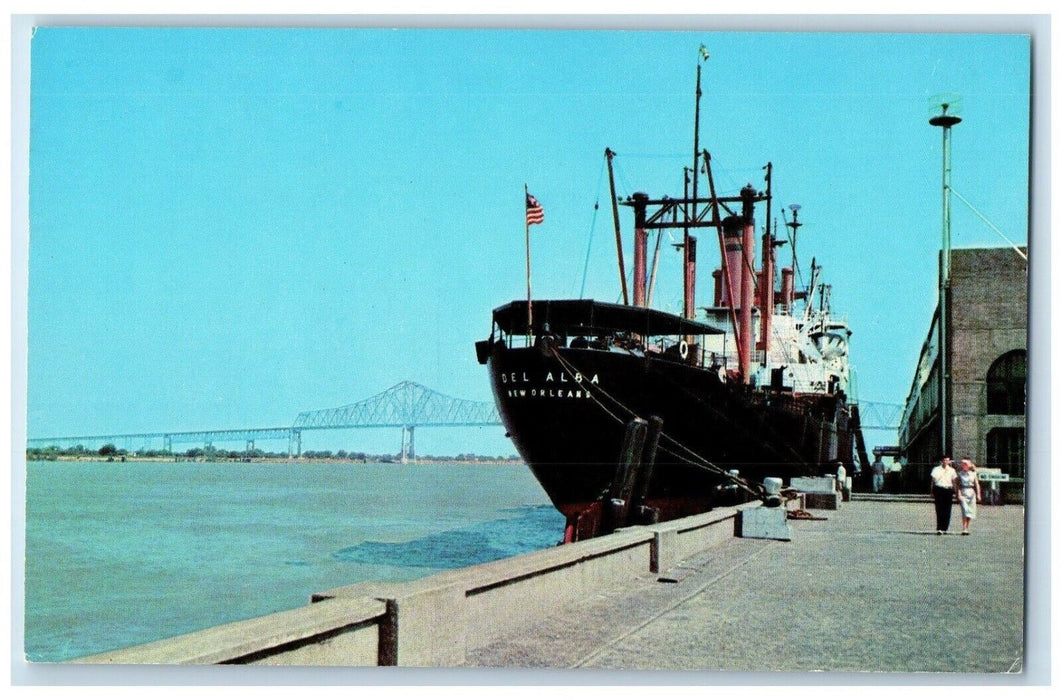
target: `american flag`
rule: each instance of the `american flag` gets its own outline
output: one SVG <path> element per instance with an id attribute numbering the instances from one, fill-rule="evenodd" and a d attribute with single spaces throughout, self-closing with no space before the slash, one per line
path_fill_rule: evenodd
<path id="1" fill-rule="evenodd" d="M 544 219 L 544 212 L 542 207 L 533 195 L 528 193 L 526 196 L 526 222 L 528 226 L 535 224 L 541 224 Z"/>

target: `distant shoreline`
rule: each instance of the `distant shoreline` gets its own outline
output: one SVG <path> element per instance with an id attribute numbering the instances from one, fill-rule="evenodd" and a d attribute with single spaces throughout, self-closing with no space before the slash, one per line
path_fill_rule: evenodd
<path id="1" fill-rule="evenodd" d="M 138 462 L 241 463 L 274 463 L 278 462 L 356 464 L 403 464 L 398 460 L 353 460 L 348 458 L 264 457 L 207 459 L 200 457 L 189 457 L 184 455 L 164 456 L 116 456 L 112 458 L 98 455 L 58 455 L 47 458 L 27 456 L 27 461 L 90 462 Z M 498 460 L 494 459 L 454 459 L 438 458 L 424 459 L 418 458 L 406 464 L 449 464 L 472 465 L 524 465 L 523 460 L 517 459 Z"/>

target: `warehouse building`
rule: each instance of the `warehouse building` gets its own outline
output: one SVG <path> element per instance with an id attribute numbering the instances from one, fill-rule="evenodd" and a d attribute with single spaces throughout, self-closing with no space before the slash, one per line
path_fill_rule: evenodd
<path id="1" fill-rule="evenodd" d="M 928 474 L 944 453 L 957 460 L 969 457 L 985 475 L 999 474 L 997 481 L 1009 499 L 1022 493 L 1026 466 L 1026 397 L 1028 318 L 1028 261 L 1013 248 L 972 248 L 951 250 L 951 271 L 943 305 L 938 305 L 921 352 L 900 425 L 899 448 L 906 465 L 902 475 L 906 487 L 918 491 L 928 488 Z M 939 326 L 941 306 L 944 310 L 945 346 L 941 354 Z"/>

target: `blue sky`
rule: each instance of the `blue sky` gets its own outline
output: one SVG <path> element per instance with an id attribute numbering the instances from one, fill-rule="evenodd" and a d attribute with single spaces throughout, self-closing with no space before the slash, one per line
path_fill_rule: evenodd
<path id="1" fill-rule="evenodd" d="M 849 317 L 860 399 L 902 403 L 936 300 L 936 254 L 941 240 L 940 131 L 927 123 L 932 95 L 959 92 L 964 120 L 953 132 L 953 187 L 1020 245 L 1027 241 L 1030 44 L 1022 35 L 434 30 L 39 28 L 32 42 L 30 179 L 28 435 L 33 436 L 289 425 L 299 411 L 348 404 L 409 378 L 455 397 L 489 400 L 487 373 L 475 360 L 473 343 L 490 333 L 490 309 L 524 295 L 523 184 L 545 207 L 546 223 L 531 230 L 535 297 L 578 297 L 588 243 L 592 255 L 585 296 L 615 302 L 619 294 L 602 151 L 614 149 L 620 194 L 678 195 L 692 148 L 693 85 L 699 44 L 712 53 L 704 74 L 701 144 L 712 152 L 717 187 L 730 194 L 748 182 L 762 186 L 762 165 L 773 161 L 776 204 L 801 203 L 803 265 L 815 255 L 832 287 L 833 308 Z M 420 452 L 514 452 L 498 427 L 471 431 L 423 430 L 416 436 Z M 397 451 L 398 431 L 313 435 L 304 447 Z M 953 203 L 952 234 L 955 247 L 1006 245 L 959 201 Z M 679 254 L 665 247 L 656 306 L 681 309 Z M 710 293 L 714 240 L 702 244 L 698 284 L 702 303 Z"/>

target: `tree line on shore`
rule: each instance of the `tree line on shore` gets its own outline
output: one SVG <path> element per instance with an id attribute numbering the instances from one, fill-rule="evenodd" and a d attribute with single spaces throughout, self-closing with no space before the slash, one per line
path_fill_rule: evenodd
<path id="1" fill-rule="evenodd" d="M 213 461 L 280 459 L 285 460 L 289 458 L 287 452 L 271 452 L 255 448 L 247 450 L 227 450 L 208 446 L 179 451 L 149 449 L 130 451 L 108 443 L 95 450 L 88 449 L 81 445 L 64 448 L 50 446 L 42 448 L 28 447 L 26 451 L 26 460 L 43 461 L 53 461 L 61 458 L 88 458 L 97 457 L 112 461 L 129 457 L 169 459 L 179 458 L 196 460 Z M 360 463 L 397 462 L 402 458 L 397 454 L 372 454 L 361 451 L 347 451 L 342 449 L 334 452 L 330 450 L 307 450 L 302 452 L 300 459 L 362 462 Z M 486 456 L 473 453 L 462 453 L 455 456 L 416 455 L 418 461 L 456 461 L 460 462 L 495 461 L 518 461 L 518 456 Z"/>

